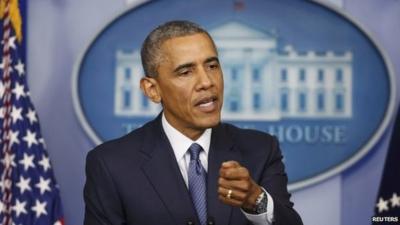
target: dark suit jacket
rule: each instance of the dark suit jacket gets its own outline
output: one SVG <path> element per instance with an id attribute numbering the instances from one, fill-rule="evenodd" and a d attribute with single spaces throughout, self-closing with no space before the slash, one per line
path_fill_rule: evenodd
<path id="1" fill-rule="evenodd" d="M 194 224 L 199 224 L 191 198 L 180 171 L 170 144 L 162 128 L 161 115 L 159 117 L 125 136 L 98 146 L 88 154 L 86 168 L 86 182 L 84 190 L 85 207 L 85 225 L 185 225 L 191 220 Z M 235 160 L 247 168 L 255 181 L 266 189 L 274 201 L 274 214 L 275 224 L 286 225 L 302 224 L 300 217 L 292 207 L 293 203 L 289 201 L 290 195 L 287 190 L 287 178 L 282 161 L 282 156 L 276 139 L 269 135 L 258 131 L 240 129 L 231 125 L 222 123 L 213 129 L 208 159 L 207 192 L 208 215 L 215 225 L 242 225 L 251 224 L 245 217 L 239 208 L 228 206 L 218 200 L 217 183 L 221 163 L 230 160 Z"/>

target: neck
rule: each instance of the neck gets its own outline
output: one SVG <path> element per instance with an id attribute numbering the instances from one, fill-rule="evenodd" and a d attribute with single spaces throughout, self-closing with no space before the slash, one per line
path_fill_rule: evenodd
<path id="1" fill-rule="evenodd" d="M 188 130 L 182 130 L 176 129 L 180 132 L 192 140 L 195 141 L 203 134 L 205 130 L 204 129 L 200 130 L 186 129 Z"/>
<path id="2" fill-rule="evenodd" d="M 194 141 L 195 141 L 203 134 L 206 129 L 204 128 L 197 128 L 181 126 L 175 125 L 178 123 L 175 123 L 169 119 L 167 115 L 164 114 L 165 118 L 167 123 L 182 134 Z"/>

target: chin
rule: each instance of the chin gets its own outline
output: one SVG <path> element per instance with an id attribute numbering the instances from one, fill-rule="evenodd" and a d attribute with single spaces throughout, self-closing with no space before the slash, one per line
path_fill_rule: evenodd
<path id="1" fill-rule="evenodd" d="M 221 118 L 218 114 L 218 116 L 215 116 L 203 118 L 199 121 L 200 123 L 199 122 L 200 127 L 207 129 L 207 128 L 211 128 L 217 126 L 220 122 Z"/>

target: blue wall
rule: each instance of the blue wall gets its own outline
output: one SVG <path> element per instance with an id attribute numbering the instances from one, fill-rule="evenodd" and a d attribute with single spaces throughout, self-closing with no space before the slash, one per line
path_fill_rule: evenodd
<path id="1" fill-rule="evenodd" d="M 84 0 L 78 1 L 56 0 L 42 0 L 40 1 L 29 1 L 28 10 L 28 78 L 32 97 L 40 118 L 43 135 L 46 141 L 57 179 L 60 185 L 66 220 L 67 224 L 71 225 L 82 224 L 84 208 L 82 196 L 82 190 L 84 183 L 84 162 L 87 151 L 94 146 L 81 127 L 75 115 L 72 102 L 71 83 L 71 78 L 74 66 L 86 47 L 99 31 L 103 27 L 112 19 L 128 7 L 125 0 Z M 314 225 L 338 225 L 369 224 L 372 213 L 387 150 L 388 137 L 391 132 L 390 128 L 375 148 L 368 155 L 341 174 L 313 186 L 294 192 L 295 206 L 302 216 L 305 224 Z M 394 70 L 400 72 L 400 46 L 397 41 L 400 34 L 400 0 L 342 0 L 340 6 L 344 11 L 350 15 L 370 32 L 385 51 L 391 60 Z M 396 72 L 397 87 L 400 87 L 400 73 Z"/>

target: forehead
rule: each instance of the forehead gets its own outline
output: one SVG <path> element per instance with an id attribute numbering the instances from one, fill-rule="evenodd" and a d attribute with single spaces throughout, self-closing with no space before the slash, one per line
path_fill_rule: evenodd
<path id="1" fill-rule="evenodd" d="M 191 35 L 179 37 L 175 37 L 167 40 L 162 44 L 161 49 L 162 58 L 169 61 L 195 61 L 199 60 L 203 58 L 214 57 L 218 55 L 213 42 L 207 34 L 201 33 Z"/>

